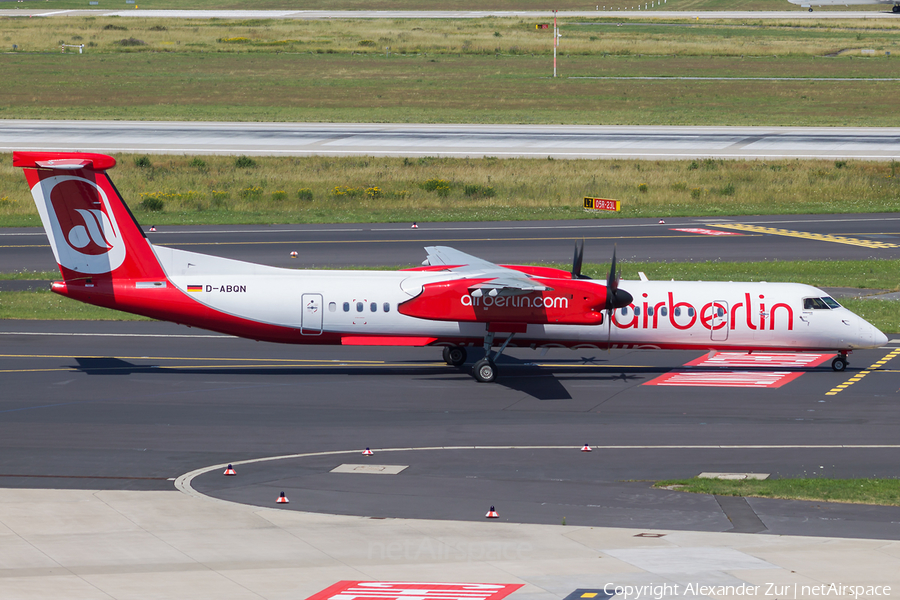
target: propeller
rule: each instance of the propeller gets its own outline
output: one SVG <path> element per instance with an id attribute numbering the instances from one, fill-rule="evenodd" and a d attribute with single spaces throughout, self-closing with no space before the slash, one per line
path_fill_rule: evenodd
<path id="1" fill-rule="evenodd" d="M 615 310 L 630 305 L 633 301 L 633 296 L 627 291 L 618 289 L 621 272 L 616 273 L 616 249 L 614 245 L 614 250 L 610 270 L 607 277 L 605 310 L 607 311 L 608 322 L 607 343 L 607 350 L 610 350 L 611 330 L 612 322 Z"/>
<path id="2" fill-rule="evenodd" d="M 584 240 L 580 242 L 576 242 L 574 251 L 572 271 L 572 279 L 591 279 L 581 273 L 582 269 L 583 258 Z"/>
<path id="3" fill-rule="evenodd" d="M 610 311 L 630 305 L 633 301 L 633 296 L 625 290 L 619 290 L 618 287 L 621 273 L 616 273 L 616 251 L 614 246 L 614 249 L 611 266 L 607 279 L 606 310 Z"/>

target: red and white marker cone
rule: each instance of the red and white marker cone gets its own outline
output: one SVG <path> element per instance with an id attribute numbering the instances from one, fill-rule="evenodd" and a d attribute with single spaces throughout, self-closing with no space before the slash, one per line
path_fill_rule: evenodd
<path id="1" fill-rule="evenodd" d="M 227 468 L 226 469 L 223 474 L 226 476 L 235 476 L 236 474 L 235 470 L 233 468 L 232 464 L 228 464 Z"/>
<path id="2" fill-rule="evenodd" d="M 296 251 L 292 251 L 290 254 L 291 259 L 292 258 L 296 258 L 298 257 L 298 253 Z"/>
<path id="3" fill-rule="evenodd" d="M 586 444 L 582 447 L 581 451 L 584 452 L 590 452 L 592 451 L 591 447 L 587 444 Z"/>
<path id="4" fill-rule="evenodd" d="M 665 223 L 664 219 L 660 219 L 658 223 L 661 224 L 665 224 Z"/>
<path id="5" fill-rule="evenodd" d="M 414 222 L 411 227 L 412 228 L 418 228 L 418 226 L 416 222 Z"/>
<path id="6" fill-rule="evenodd" d="M 490 509 L 486 515 L 486 518 L 499 518 L 499 514 L 496 511 L 494 506 L 491 506 Z"/>
<path id="7" fill-rule="evenodd" d="M 151 226 L 149 229 L 150 232 L 156 232 L 156 230 L 155 226 Z"/>
<path id="8" fill-rule="evenodd" d="M 363 456 L 373 456 L 374 453 L 371 451 L 369 447 L 367 447 L 362 453 Z"/>
<path id="9" fill-rule="evenodd" d="M 281 504 L 281 503 L 285 504 L 289 503 L 289 501 L 284 492 L 282 491 L 276 502 L 277 503 Z"/>

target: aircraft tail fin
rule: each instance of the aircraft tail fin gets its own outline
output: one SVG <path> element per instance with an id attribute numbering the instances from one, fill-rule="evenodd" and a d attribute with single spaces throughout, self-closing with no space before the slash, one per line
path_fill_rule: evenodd
<path id="1" fill-rule="evenodd" d="M 63 278 L 66 282 L 90 280 L 165 280 L 166 275 L 145 235 L 106 172 L 116 165 L 115 158 L 100 154 L 57 152 L 14 152 L 12 165 L 23 168 L 36 205 Z"/>

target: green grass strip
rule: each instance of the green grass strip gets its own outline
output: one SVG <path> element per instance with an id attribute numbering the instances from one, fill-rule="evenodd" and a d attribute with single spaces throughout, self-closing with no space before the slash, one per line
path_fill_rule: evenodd
<path id="1" fill-rule="evenodd" d="M 28 281 L 33 280 L 59 280 L 61 277 L 59 270 L 51 271 L 21 271 L 5 273 L 0 273 L 0 281 L 9 280 L 24 280 Z"/>
<path id="2" fill-rule="evenodd" d="M 727 480 L 695 478 L 691 479 L 668 480 L 656 482 L 653 487 L 662 488 L 673 487 L 679 491 L 716 495 L 756 497 L 879 505 L 900 506 L 900 479 L 861 479 L 795 478 L 761 480 Z"/>
<path id="3" fill-rule="evenodd" d="M 0 319 L 49 320 L 115 320 L 119 321 L 150 320 L 144 317 L 87 304 L 55 294 L 47 290 L 32 291 L 0 292 Z"/>

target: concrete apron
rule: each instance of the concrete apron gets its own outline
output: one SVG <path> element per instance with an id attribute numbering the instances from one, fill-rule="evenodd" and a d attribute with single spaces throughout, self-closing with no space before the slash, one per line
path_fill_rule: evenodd
<path id="1" fill-rule="evenodd" d="M 900 597 L 900 542 L 855 539 L 514 524 L 491 520 L 468 522 L 345 517 L 240 505 L 176 492 L 0 489 L 0 599 L 214 598 L 306 598 L 340 580 L 443 581 L 525 584 L 509 598 L 516 600 L 552 600 L 564 598 L 578 588 L 614 591 L 616 586 L 633 586 L 627 598 L 674 596 L 752 597 L 777 599 L 824 597 L 826 585 L 892 586 L 879 597 Z M 874 598 L 876 590 L 858 597 Z M 698 586 L 733 586 L 702 589 Z"/>

